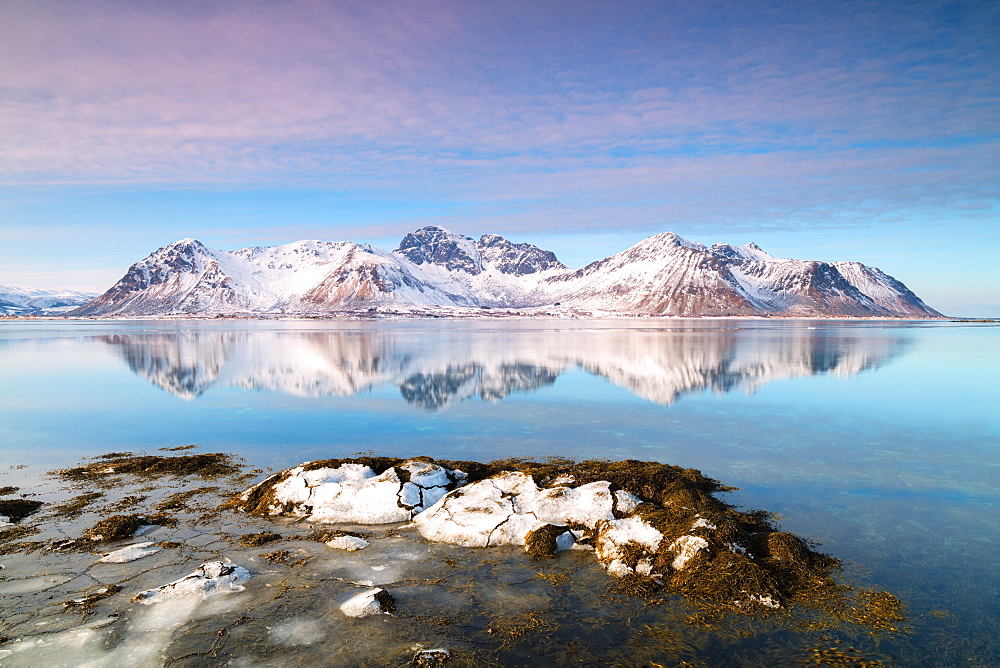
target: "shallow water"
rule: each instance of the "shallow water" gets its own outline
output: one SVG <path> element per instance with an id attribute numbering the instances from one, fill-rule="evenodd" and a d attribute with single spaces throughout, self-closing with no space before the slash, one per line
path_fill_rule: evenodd
<path id="1" fill-rule="evenodd" d="M 1000 577 L 997 572 L 1000 420 L 997 416 L 1000 329 L 991 324 L 919 322 L 647 320 L 640 321 L 168 322 L 8 322 L 0 324 L 0 482 L 44 501 L 61 501 L 78 492 L 61 488 L 43 473 L 99 454 L 199 444 L 199 452 L 229 451 L 262 468 L 283 468 L 307 460 L 359 453 L 486 460 L 512 456 L 654 460 L 694 468 L 741 489 L 728 500 L 782 514 L 784 529 L 821 541 L 823 550 L 849 562 L 848 576 L 899 595 L 909 608 L 912 633 L 879 639 L 849 638 L 867 656 L 907 665 L 1000 664 Z M 94 554 L 2 556 L 3 649 L 18 647 L 0 665 L 196 662 L 206 647 L 242 664 L 309 663 L 335 655 L 340 663 L 404 663 L 416 644 L 441 645 L 477 662 L 639 663 L 660 658 L 718 665 L 787 663 L 807 657 L 821 636 L 735 621 L 736 629 L 703 629 L 685 624 L 682 602 L 653 607 L 613 597 L 603 570 L 579 555 L 565 556 L 542 568 L 512 550 L 470 551 L 426 544 L 405 535 L 388 537 L 352 557 L 333 554 L 321 544 L 295 543 L 310 559 L 304 567 L 273 564 L 217 535 L 217 525 L 200 536 L 182 531 L 185 547 L 129 564 L 93 566 Z M 211 599 L 197 608 L 153 611 L 114 597 L 100 604 L 107 628 L 58 612 L 33 613 L 38 600 L 84 591 L 91 579 L 157 586 L 192 571 L 198 559 L 229 557 L 255 573 L 244 593 Z M 393 584 L 401 612 L 392 617 L 349 621 L 336 613 L 336 602 L 360 579 Z M 322 589 L 305 597 L 267 598 L 279 584 Z M 344 638 L 372 637 L 347 649 Z M 236 525 L 221 527 L 225 534 L 251 530 Z M 386 569 L 362 574 L 381 558 Z M 80 530 L 67 520 L 64 534 Z"/>

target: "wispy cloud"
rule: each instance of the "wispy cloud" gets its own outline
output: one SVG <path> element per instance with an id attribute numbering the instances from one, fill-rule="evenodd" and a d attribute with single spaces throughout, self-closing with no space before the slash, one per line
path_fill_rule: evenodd
<path id="1" fill-rule="evenodd" d="M 938 207 L 963 213 L 996 201 L 1000 150 L 1000 62 L 995 34 L 1000 8 L 988 3 L 603 3 L 416 3 L 296 2 L 194 3 L 10 2 L 0 7 L 4 36 L 0 44 L 0 127 L 4 127 L 0 178 L 10 184 L 268 185 L 469 202 L 510 228 L 535 225 L 544 216 L 550 226 L 662 226 L 664 221 L 840 225 L 909 208 Z"/>

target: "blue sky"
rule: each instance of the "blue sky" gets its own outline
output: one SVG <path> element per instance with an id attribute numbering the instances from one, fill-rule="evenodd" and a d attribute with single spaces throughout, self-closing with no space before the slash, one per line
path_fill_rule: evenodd
<path id="1" fill-rule="evenodd" d="M 435 223 L 472 236 L 493 232 L 553 250 L 569 266 L 581 266 L 666 229 L 698 242 L 757 243 L 776 256 L 826 260 L 856 259 L 882 268 L 947 314 L 1000 316 L 1000 2 L 585 2 L 185 2 L 6 1 L 0 11 L 0 283 L 105 290 L 134 262 L 166 243 L 188 236 L 223 250 L 304 239 L 355 240 L 393 249 L 405 232 Z"/>

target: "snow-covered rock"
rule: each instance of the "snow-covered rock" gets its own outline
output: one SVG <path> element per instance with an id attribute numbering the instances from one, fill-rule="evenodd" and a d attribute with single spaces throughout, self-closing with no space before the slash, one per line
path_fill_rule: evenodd
<path id="1" fill-rule="evenodd" d="M 395 607 L 395 599 L 383 588 L 374 588 L 357 594 L 353 596 L 339 606 L 340 610 L 349 617 L 364 617 L 379 614 L 387 614 L 393 611 Z"/>
<path id="2" fill-rule="evenodd" d="M 633 587 L 635 576 L 643 580 L 641 587 L 669 587 L 684 595 L 712 601 L 733 610 L 750 611 L 780 607 L 805 587 L 839 589 L 832 575 L 840 564 L 835 558 L 815 552 L 805 540 L 777 529 L 765 512 L 743 512 L 716 497 L 715 493 L 732 489 L 695 471 L 655 462 L 626 461 L 462 463 L 468 474 L 425 458 L 409 460 L 370 456 L 351 460 L 328 460 L 309 463 L 274 475 L 234 498 L 228 505 L 258 514 L 348 519 L 333 521 L 381 523 L 388 517 L 400 518 L 425 539 L 474 548 L 519 544 L 534 559 L 548 558 L 570 548 L 589 548 L 609 574 L 626 579 L 625 587 Z M 391 611 L 392 600 L 388 593 L 375 589 L 360 593 L 342 605 L 345 614 L 360 615 Z M 389 506 L 394 498 L 405 512 L 394 515 Z M 436 501 L 428 506 L 428 490 L 434 490 Z M 403 492 L 407 483 L 415 486 L 411 497 Z M 375 586 L 371 581 L 358 581 L 365 586 Z"/>
<path id="3" fill-rule="evenodd" d="M 238 592 L 244 589 L 243 585 L 250 577 L 249 571 L 233 564 L 220 561 L 205 562 L 194 572 L 184 577 L 172 582 L 136 595 L 132 600 L 145 604 L 150 604 L 181 596 L 199 596 L 204 597 L 216 594 Z"/>
<path id="4" fill-rule="evenodd" d="M 351 535 L 338 536 L 324 543 L 329 547 L 346 551 L 355 551 L 363 549 L 368 546 L 368 541 L 360 537 Z"/>
<path id="5" fill-rule="evenodd" d="M 597 556 L 610 573 L 619 577 L 634 573 L 650 575 L 652 571 L 652 555 L 659 547 L 663 540 L 663 534 L 640 518 L 634 516 L 616 520 L 605 520 L 598 525 L 598 531 L 594 543 Z M 638 546 L 645 551 L 645 556 L 637 559 L 635 564 L 629 565 L 627 557 L 626 548 Z"/>
<path id="6" fill-rule="evenodd" d="M 631 573 L 651 574 L 651 559 L 629 566 L 622 558 L 627 545 L 642 545 L 651 556 L 663 541 L 663 535 L 644 520 L 632 514 L 642 500 L 623 490 L 612 490 L 609 481 L 597 481 L 574 487 L 558 486 L 539 488 L 531 476 L 519 471 L 494 476 L 450 492 L 435 505 L 414 518 L 414 524 L 425 538 L 471 547 L 487 547 L 499 545 L 526 545 L 534 532 L 546 527 L 568 528 L 555 537 L 556 551 L 570 549 L 579 537 L 592 538 L 598 558 L 612 574 L 620 576 Z"/>
<path id="7" fill-rule="evenodd" d="M 692 535 L 684 535 L 674 540 L 668 548 L 676 554 L 672 563 L 673 569 L 678 570 L 683 569 L 688 563 L 693 558 L 701 551 L 708 547 L 708 541 L 704 538 Z"/>
<path id="8" fill-rule="evenodd" d="M 545 525 L 567 526 L 580 525 L 593 529 L 601 520 L 614 520 L 617 513 L 629 513 L 640 501 L 628 492 L 610 490 L 610 483 L 602 481 L 574 487 L 558 486 L 540 489 L 529 474 L 511 472 L 492 477 L 452 491 L 434 506 L 414 518 L 414 524 L 425 538 L 472 547 L 484 547 L 509 544 L 524 545 L 527 534 Z"/>
<path id="9" fill-rule="evenodd" d="M 446 469 L 439 465 L 417 460 L 408 460 L 377 475 L 371 467 L 357 463 L 347 463 L 334 466 L 319 466 L 305 464 L 280 474 L 281 479 L 268 478 L 242 495 L 245 500 L 252 498 L 259 487 L 266 486 L 270 493 L 264 511 L 274 514 L 284 513 L 302 517 L 315 522 L 334 523 L 383 524 L 409 521 L 415 514 L 430 506 L 466 478 L 463 472 Z"/>

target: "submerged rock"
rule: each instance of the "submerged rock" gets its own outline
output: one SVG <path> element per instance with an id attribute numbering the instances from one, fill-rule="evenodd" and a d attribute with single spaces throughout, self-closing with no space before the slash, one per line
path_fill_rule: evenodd
<path id="1" fill-rule="evenodd" d="M 421 667 L 425 667 L 442 665 L 451 659 L 451 655 L 448 650 L 440 648 L 433 648 L 429 649 L 421 649 L 414 655 L 410 665 Z"/>
<path id="2" fill-rule="evenodd" d="M 251 577 L 249 571 L 233 564 L 218 561 L 204 563 L 194 572 L 175 581 L 136 595 L 132 600 L 145 604 L 155 603 L 178 596 L 198 595 L 203 597 L 220 593 L 240 592 L 245 588 L 241 585 Z"/>
<path id="3" fill-rule="evenodd" d="M 395 598 L 384 589 L 376 588 L 355 595 L 339 606 L 340 610 L 346 615 L 352 617 L 363 617 L 378 614 L 388 614 L 395 610 Z"/>

